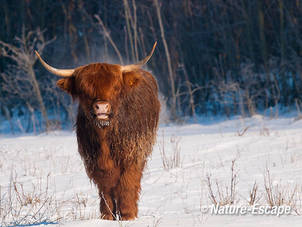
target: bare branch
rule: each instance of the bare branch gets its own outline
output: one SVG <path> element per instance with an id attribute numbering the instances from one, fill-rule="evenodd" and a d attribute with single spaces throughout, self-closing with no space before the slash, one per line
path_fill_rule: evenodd
<path id="1" fill-rule="evenodd" d="M 103 31 L 106 38 L 108 38 L 108 39 L 115 51 L 119 58 L 119 60 L 122 65 L 124 64 L 122 58 L 121 54 L 117 47 L 115 43 L 112 39 L 110 35 L 110 33 L 106 28 L 103 22 L 99 16 L 97 15 L 93 16 L 96 18 L 99 24 L 102 28 Z"/>

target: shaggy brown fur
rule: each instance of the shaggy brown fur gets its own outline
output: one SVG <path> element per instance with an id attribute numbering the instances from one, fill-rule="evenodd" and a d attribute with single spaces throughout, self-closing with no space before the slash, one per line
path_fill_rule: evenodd
<path id="1" fill-rule="evenodd" d="M 143 170 L 146 162 L 146 158 L 151 154 L 153 145 L 155 140 L 160 108 L 158 97 L 158 90 L 156 81 L 150 73 L 140 69 L 136 69 L 125 72 L 121 71 L 121 66 L 102 63 L 97 63 L 77 68 L 71 77 L 61 79 L 57 81 L 58 86 L 80 101 L 77 118 L 76 129 L 78 144 L 78 149 L 84 163 L 88 177 L 97 185 L 99 191 L 100 201 L 100 210 L 102 218 L 112 220 L 119 217 L 123 220 L 127 220 L 134 219 L 138 214 L 137 202 L 139 198 L 140 184 Z M 93 116 L 92 111 L 92 106 L 95 100 L 101 100 L 108 101 L 111 105 L 112 111 L 107 122 L 100 121 Z"/>

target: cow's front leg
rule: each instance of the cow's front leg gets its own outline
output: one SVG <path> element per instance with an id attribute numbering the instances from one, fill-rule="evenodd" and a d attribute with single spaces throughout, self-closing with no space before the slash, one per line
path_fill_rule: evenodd
<path id="1" fill-rule="evenodd" d="M 119 211 L 121 218 L 121 220 L 132 220 L 136 218 L 138 213 L 138 209 L 137 204 L 141 187 L 140 188 L 140 183 L 142 175 L 142 171 L 143 169 L 136 165 L 133 165 L 124 170 L 124 171 L 121 175 L 120 180 L 116 189 L 115 194 L 115 195 L 117 199 L 117 210 Z"/>
<path id="2" fill-rule="evenodd" d="M 116 204 L 114 196 L 114 192 L 113 190 L 116 186 L 119 180 L 120 176 L 120 170 L 118 166 L 116 166 L 111 156 L 110 155 L 110 151 L 109 147 L 106 142 L 103 142 L 101 146 L 100 156 L 99 156 L 97 161 L 98 169 L 98 181 L 97 183 L 99 191 L 100 202 L 100 206 L 101 218 L 109 220 L 115 220 L 117 215 L 116 214 Z"/>
<path id="3" fill-rule="evenodd" d="M 114 196 L 114 192 L 113 190 L 116 186 L 119 180 L 120 175 L 120 171 L 117 167 L 109 171 L 107 170 L 98 170 L 96 176 L 94 180 L 98 187 L 100 200 L 100 208 L 101 218 L 104 219 L 111 220 L 115 220 L 116 218 L 116 204 Z"/>
<path id="4" fill-rule="evenodd" d="M 116 220 L 115 206 L 115 202 L 114 199 L 110 193 L 100 192 L 99 191 L 100 203 L 100 209 L 101 217 L 102 219 L 111 220 Z"/>

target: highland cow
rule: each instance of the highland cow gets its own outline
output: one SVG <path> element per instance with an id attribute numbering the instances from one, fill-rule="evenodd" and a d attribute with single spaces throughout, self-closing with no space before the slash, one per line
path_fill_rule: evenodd
<path id="1" fill-rule="evenodd" d="M 148 72 L 140 68 L 151 58 L 155 48 L 156 42 L 151 52 L 145 59 L 136 64 L 123 66 L 114 64 L 100 63 L 95 63 L 72 69 L 57 69 L 50 66 L 36 53 L 43 66 L 53 74 L 64 77 L 57 81 L 57 85 L 79 102 L 76 124 L 76 130 L 79 153 L 84 163 L 88 177 L 93 181 L 98 188 L 99 193 L 101 218 L 111 220 L 130 220 L 136 218 L 138 211 L 137 204 L 141 187 L 140 182 L 147 158 L 151 154 L 153 145 L 155 141 L 159 118 L 160 104 L 158 98 L 158 87 L 155 78 Z"/>

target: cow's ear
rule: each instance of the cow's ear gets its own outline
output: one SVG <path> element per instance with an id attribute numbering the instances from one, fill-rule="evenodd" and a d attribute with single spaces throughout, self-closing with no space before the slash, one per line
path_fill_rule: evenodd
<path id="1" fill-rule="evenodd" d="M 132 71 L 134 72 L 124 72 L 123 75 L 123 79 L 126 86 L 131 88 L 137 86 L 139 84 L 141 77 L 141 76 L 138 72 Z"/>
<path id="2" fill-rule="evenodd" d="M 75 88 L 75 82 L 74 77 L 69 77 L 67 78 L 63 78 L 58 80 L 57 82 L 57 86 L 69 94 L 73 96 L 76 95 Z"/>

